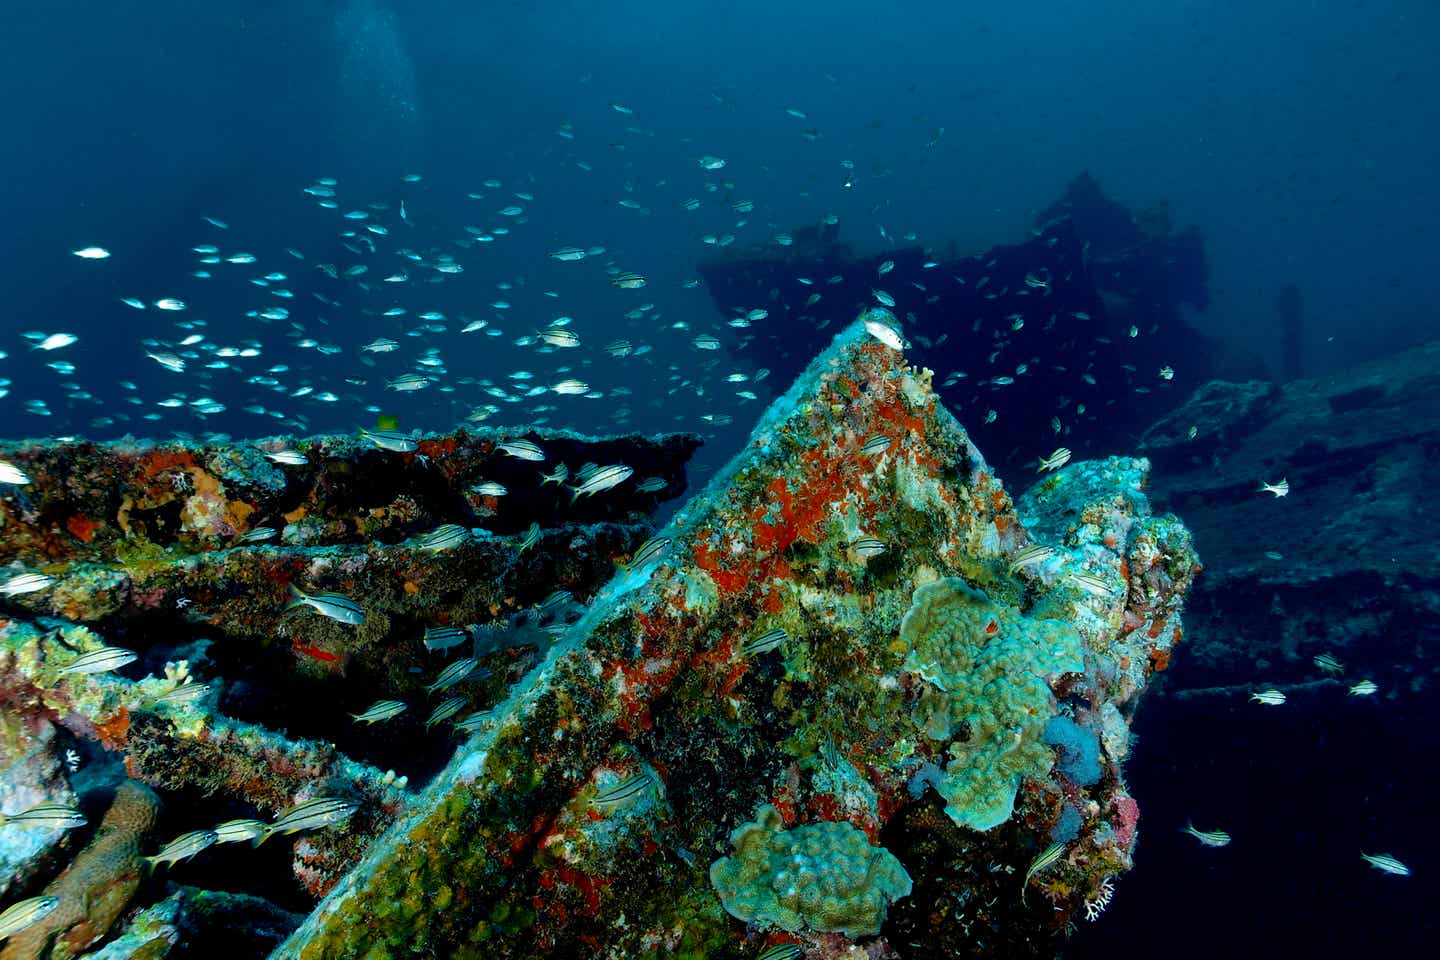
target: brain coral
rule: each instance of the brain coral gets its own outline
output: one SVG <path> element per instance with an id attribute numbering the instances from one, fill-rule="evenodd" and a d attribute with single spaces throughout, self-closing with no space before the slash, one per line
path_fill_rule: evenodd
<path id="1" fill-rule="evenodd" d="M 727 912 L 747 922 L 770 923 L 792 933 L 805 928 L 821 932 L 839 932 L 850 938 L 879 933 L 889 904 L 910 894 L 912 881 L 898 859 L 885 849 L 871 846 L 864 833 L 846 822 L 823 822 L 785 830 L 780 812 L 768 804 L 759 810 L 757 822 L 744 824 L 731 833 L 734 855 L 713 862 L 709 874 Z"/>
<path id="2" fill-rule="evenodd" d="M 920 586 L 901 624 L 900 635 L 908 648 L 904 669 L 919 675 L 930 685 L 917 707 L 916 720 L 932 740 L 955 740 L 948 749 L 952 758 L 938 790 L 947 802 L 946 813 L 959 824 L 986 831 L 1008 820 L 1022 778 L 1046 776 L 1053 763 L 1053 751 L 1042 741 L 1046 723 L 1057 711 L 1045 676 L 1083 669 L 1080 637 L 1072 627 L 1059 621 L 1030 619 L 1016 609 L 1000 606 L 956 577 Z"/>

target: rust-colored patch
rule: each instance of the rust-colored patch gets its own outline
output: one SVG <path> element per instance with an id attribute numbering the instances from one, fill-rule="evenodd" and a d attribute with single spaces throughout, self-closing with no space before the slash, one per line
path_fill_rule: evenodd
<path id="1" fill-rule="evenodd" d="M 129 716 L 127 707 L 122 705 L 113 717 L 95 725 L 99 741 L 108 749 L 117 749 L 123 746 L 128 732 Z"/>
<path id="2" fill-rule="evenodd" d="M 69 518 L 66 525 L 70 533 L 79 539 L 88 543 L 92 541 L 95 532 L 99 524 L 77 513 Z"/>

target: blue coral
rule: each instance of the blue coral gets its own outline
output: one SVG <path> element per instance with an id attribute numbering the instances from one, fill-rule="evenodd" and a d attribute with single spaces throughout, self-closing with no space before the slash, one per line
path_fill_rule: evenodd
<path id="1" fill-rule="evenodd" d="M 1068 716 L 1061 715 L 1053 718 L 1046 724 L 1042 742 L 1058 748 L 1056 766 L 1062 775 L 1078 786 L 1091 786 L 1099 781 L 1102 771 L 1099 754 L 1099 742 L 1095 732 L 1078 724 Z"/>

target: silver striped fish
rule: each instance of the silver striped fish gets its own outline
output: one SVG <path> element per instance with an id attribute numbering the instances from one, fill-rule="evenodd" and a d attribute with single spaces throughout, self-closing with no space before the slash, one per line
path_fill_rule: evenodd
<path id="1" fill-rule="evenodd" d="M 374 703 L 362 713 L 351 715 L 355 722 L 363 722 L 368 725 L 378 721 L 390 719 L 399 715 L 407 709 L 407 705 L 403 701 L 393 700 L 381 700 Z"/>
<path id="2" fill-rule="evenodd" d="M 52 896 L 37 896 L 16 903 L 0 914 L 0 938 L 6 938 L 22 931 L 43 919 L 59 906 L 59 898 Z"/>
<path id="3" fill-rule="evenodd" d="M 1009 567 L 1009 572 L 1013 574 L 1024 568 L 1042 563 L 1052 557 L 1055 552 L 1053 548 L 1039 544 L 1033 544 L 1018 552 Z"/>
<path id="4" fill-rule="evenodd" d="M 589 801 L 591 808 L 601 810 L 610 810 L 629 805 L 654 788 L 654 780 L 651 774 L 643 771 L 629 776 L 610 786 L 597 792 Z"/>
<path id="5" fill-rule="evenodd" d="M 451 664 L 443 670 L 436 680 L 425 688 L 428 694 L 451 687 L 466 679 L 474 673 L 478 665 L 478 661 L 473 658 L 467 657 Z"/>
<path id="6" fill-rule="evenodd" d="M 360 806 L 358 801 L 332 797 L 317 797 L 293 806 L 280 814 L 275 821 L 268 825 L 264 839 L 275 833 L 288 834 L 304 830 L 331 826 L 347 820 Z"/>
<path id="7" fill-rule="evenodd" d="M 9 815 L 0 814 L 0 825 L 10 824 L 57 829 L 70 829 L 83 826 L 88 822 L 86 818 L 76 807 L 56 802 L 42 802 L 18 813 Z"/>
<path id="8" fill-rule="evenodd" d="M 185 859 L 189 859 L 218 841 L 218 836 L 215 830 L 195 830 L 181 835 L 167 844 L 155 855 L 142 857 L 152 868 L 163 863 L 172 864 Z"/>
<path id="9" fill-rule="evenodd" d="M 788 633 L 782 628 L 777 627 L 749 639 L 743 643 L 742 650 L 746 656 L 753 656 L 776 649 L 789 640 Z"/>
<path id="10" fill-rule="evenodd" d="M 138 654 L 125 648 L 106 646 L 82 655 L 66 664 L 58 673 L 62 676 L 72 674 L 89 675 L 113 671 L 138 660 Z"/>
<path id="11" fill-rule="evenodd" d="M 427 730 L 435 724 L 450 718 L 459 712 L 460 708 L 465 705 L 466 698 L 461 696 L 455 696 L 446 699 L 436 706 L 427 720 L 425 725 Z"/>
<path id="12" fill-rule="evenodd" d="M 309 606 L 322 616 L 352 625 L 364 624 L 366 618 L 362 607 L 354 600 L 342 594 L 336 593 L 323 593 L 307 594 L 292 583 L 289 587 L 291 599 L 284 608 L 286 612 L 305 606 Z"/>
<path id="13" fill-rule="evenodd" d="M 418 538 L 416 542 L 419 549 L 425 552 L 438 552 L 454 548 L 468 541 L 472 535 L 466 527 L 451 523 L 442 525 Z"/>

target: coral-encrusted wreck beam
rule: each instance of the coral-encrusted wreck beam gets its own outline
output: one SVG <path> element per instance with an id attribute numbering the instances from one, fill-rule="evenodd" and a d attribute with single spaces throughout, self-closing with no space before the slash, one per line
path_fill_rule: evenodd
<path id="1" fill-rule="evenodd" d="M 112 675 L 59 674 L 57 665 L 73 657 L 73 649 L 99 648 L 102 641 L 85 627 L 51 622 L 49 631 L 22 621 L 0 619 L 0 684 L 7 712 L 20 723 L 56 722 L 81 738 L 95 740 L 124 755 L 126 772 L 137 779 L 163 789 L 192 789 L 245 802 L 272 814 L 290 805 L 297 796 L 322 793 L 351 797 L 363 805 L 347 831 L 318 834 L 308 840 L 296 870 L 317 895 L 358 859 L 365 843 L 391 822 L 407 792 L 379 769 L 351 760 L 329 743 L 294 739 L 220 715 L 213 709 L 215 693 L 168 703 L 164 696 L 180 688 L 180 677 L 151 677 L 136 682 Z"/>
<path id="2" fill-rule="evenodd" d="M 494 722 L 476 734 L 274 956 L 291 958 L 394 957 L 754 956 L 767 945 L 795 941 L 814 956 L 832 956 L 849 939 L 879 938 L 872 956 L 922 943 L 936 955 L 1049 955 L 1066 922 L 1104 908 L 1135 844 L 1137 809 L 1119 774 L 1136 695 L 1179 637 L 1179 602 L 1199 565 L 1178 521 L 1148 515 L 1144 460 L 1075 463 L 1043 481 L 1019 511 L 963 430 L 938 404 L 929 377 L 858 322 L 839 337 L 762 419 L 744 451 L 599 593 L 584 616 L 494 711 Z M 880 310 L 863 319 L 894 322 Z"/>
<path id="3" fill-rule="evenodd" d="M 524 531 L 533 521 L 545 530 L 563 524 L 638 520 L 684 489 L 684 465 L 701 441 L 691 433 L 596 438 L 561 430 L 508 431 L 484 429 L 441 434 L 397 434 L 387 450 L 360 436 L 272 437 L 261 441 L 214 444 L 22 441 L 0 443 L 0 458 L 20 467 L 33 482 L 0 502 L 0 566 L 18 561 L 33 567 L 64 562 L 165 562 L 204 551 L 224 549 L 265 527 L 275 531 L 273 542 L 294 546 L 393 543 L 448 522 L 481 527 L 501 535 Z M 574 469 L 586 462 L 631 466 L 636 480 L 596 496 L 574 497 L 561 485 L 538 483 L 539 474 L 564 461 Z M 507 455 L 498 445 L 523 438 L 542 445 L 549 458 L 544 465 Z M 473 489 L 486 480 L 507 489 L 503 497 Z M 658 489 L 639 490 L 639 480 L 654 477 L 664 482 Z"/>

